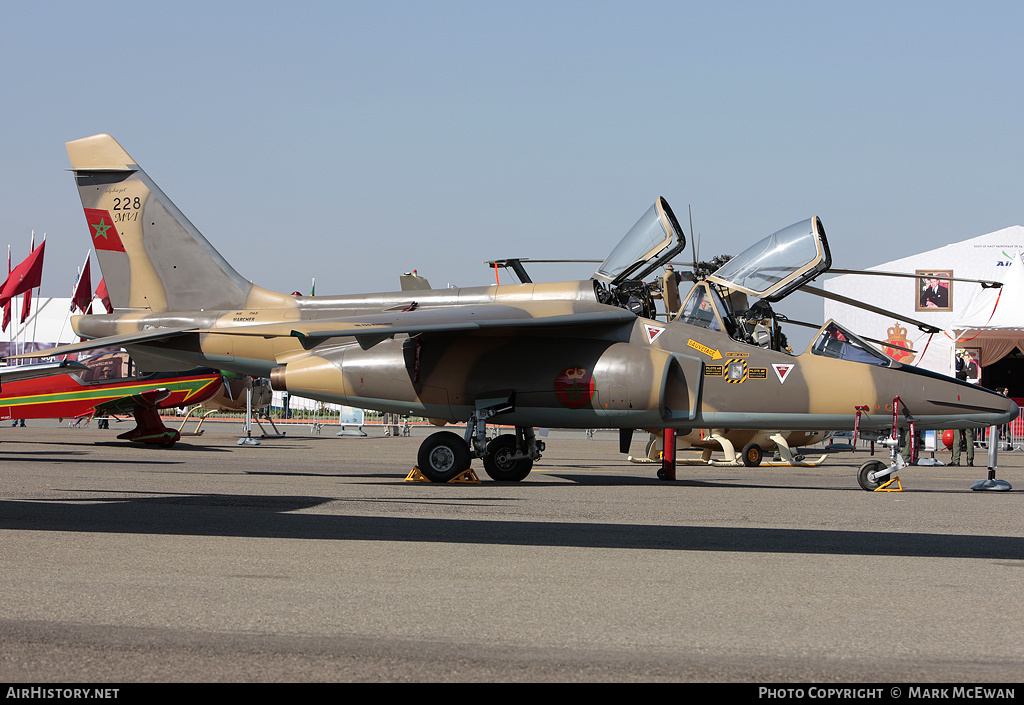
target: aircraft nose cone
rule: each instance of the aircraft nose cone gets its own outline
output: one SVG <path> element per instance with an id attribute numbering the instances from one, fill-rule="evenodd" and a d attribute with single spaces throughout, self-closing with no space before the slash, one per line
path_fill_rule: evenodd
<path id="1" fill-rule="evenodd" d="M 1016 419 L 1019 414 L 1020 410 L 1018 405 L 1010 398 L 1007 410 L 1008 417 L 1006 422 Z"/>

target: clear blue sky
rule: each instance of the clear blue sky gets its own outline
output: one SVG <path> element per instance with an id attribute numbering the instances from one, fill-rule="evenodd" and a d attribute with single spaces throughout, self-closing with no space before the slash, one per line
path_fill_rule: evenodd
<path id="1" fill-rule="evenodd" d="M 15 263 L 27 255 L 30 232 L 48 239 L 42 295 L 67 296 L 90 244 L 63 143 L 103 131 L 112 134 L 243 275 L 272 289 L 323 293 L 395 289 L 401 272 L 416 268 L 436 286 L 487 284 L 494 280 L 482 261 L 498 257 L 601 259 L 658 196 L 665 196 L 685 224 L 690 206 L 703 257 L 737 252 L 760 237 L 814 214 L 823 218 L 837 266 L 865 267 L 1024 222 L 1020 180 L 1024 158 L 1023 4 L 1003 2 L 561 2 L 557 0 L 373 2 L 18 2 L 0 1 L 2 244 L 11 244 Z M 593 267 L 536 267 L 536 279 L 586 278 Z"/>

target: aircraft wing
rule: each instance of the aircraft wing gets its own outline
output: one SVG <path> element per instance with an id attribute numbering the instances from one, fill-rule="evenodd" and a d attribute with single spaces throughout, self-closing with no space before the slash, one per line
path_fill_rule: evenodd
<path id="1" fill-rule="evenodd" d="M 636 315 L 623 309 L 588 302 L 550 301 L 530 304 L 522 307 L 496 304 L 456 306 L 388 312 L 379 314 L 308 321 L 234 327 L 210 331 L 220 334 L 299 338 L 303 347 L 309 349 L 330 338 L 341 337 L 354 337 L 364 350 L 396 334 L 467 332 L 484 329 L 534 329 L 544 327 L 571 327 L 587 325 L 609 325 L 630 323 L 636 319 Z"/>
<path id="2" fill-rule="evenodd" d="M 899 272 L 829 268 L 829 274 L 851 274 L 856 275 L 879 276 L 898 278 L 926 279 L 927 277 L 920 274 L 914 274 Z M 999 288 L 1003 286 L 1002 282 L 992 280 L 974 279 L 955 277 L 949 277 L 943 276 L 941 281 L 956 281 L 980 284 L 984 288 Z"/>
<path id="3" fill-rule="evenodd" d="M 878 314 L 913 324 L 925 333 L 939 333 L 942 329 L 930 324 L 890 311 L 825 290 L 803 284 L 799 289 L 808 293 L 866 310 Z"/>
<path id="4" fill-rule="evenodd" d="M 414 304 L 404 311 L 389 311 L 378 314 L 292 322 L 245 325 L 212 329 L 193 326 L 157 329 L 114 335 L 13 356 L 9 359 L 31 358 L 72 353 L 104 347 L 112 347 L 164 340 L 190 333 L 274 337 L 297 337 L 305 349 L 311 349 L 325 340 L 336 337 L 354 337 L 365 350 L 397 334 L 470 331 L 488 328 L 520 329 L 542 327 L 625 324 L 635 321 L 636 315 L 626 310 L 592 302 L 562 301 L 531 302 L 528 306 L 493 304 L 453 306 L 417 309 Z"/>
<path id="5" fill-rule="evenodd" d="M 123 413 L 132 413 L 137 405 L 146 408 L 154 408 L 171 394 L 171 389 L 165 388 L 157 388 L 134 394 L 121 397 L 100 403 L 95 406 L 96 415 Z"/>
<path id="6" fill-rule="evenodd" d="M 64 374 L 78 370 L 89 369 L 85 365 L 76 361 L 65 360 L 61 362 L 7 367 L 0 367 L 0 384 L 60 374 Z"/>

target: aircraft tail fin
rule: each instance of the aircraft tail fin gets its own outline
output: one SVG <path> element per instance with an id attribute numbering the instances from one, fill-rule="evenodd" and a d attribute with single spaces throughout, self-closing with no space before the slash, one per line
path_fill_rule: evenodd
<path id="1" fill-rule="evenodd" d="M 111 136 L 102 134 L 66 143 L 94 247 L 114 308 L 148 309 L 153 312 L 210 310 L 249 307 L 295 306 L 293 297 L 257 287 L 238 274 Z"/>

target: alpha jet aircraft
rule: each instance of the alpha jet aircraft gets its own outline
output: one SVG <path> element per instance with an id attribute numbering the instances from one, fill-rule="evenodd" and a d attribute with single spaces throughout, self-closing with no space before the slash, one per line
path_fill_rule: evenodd
<path id="1" fill-rule="evenodd" d="M 496 480 L 521 481 L 545 448 L 534 427 L 624 429 L 684 429 L 719 428 L 793 430 L 846 430 L 890 427 L 893 400 L 922 429 L 1003 424 L 1018 415 L 1016 404 L 1001 395 L 897 363 L 832 321 L 822 329 L 807 351 L 797 357 L 781 349 L 772 303 L 829 269 L 831 259 L 822 223 L 816 216 L 768 236 L 692 289 L 674 320 L 658 323 L 646 276 L 685 248 L 685 235 L 667 202 L 659 197 L 588 280 L 333 296 L 285 295 L 254 285 L 236 272 L 112 137 L 99 134 L 67 144 L 91 236 L 115 312 L 73 318 L 74 331 L 90 341 L 45 352 L 49 354 L 102 345 L 124 345 L 144 369 L 165 370 L 199 365 L 270 378 L 275 388 L 322 401 L 430 418 L 438 424 L 466 423 L 465 435 L 439 430 L 425 440 L 418 451 L 418 468 L 430 481 L 445 482 L 468 470 L 473 458 L 481 458 L 488 474 Z M 486 443 L 485 424 L 494 421 L 517 428 Z M 734 292 L 757 299 L 755 304 L 741 311 Z"/>

